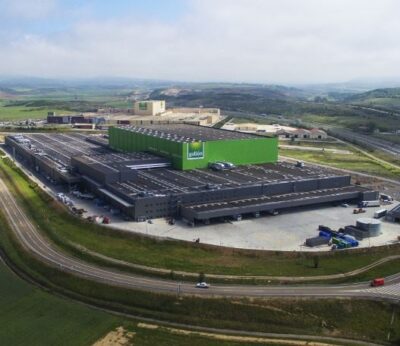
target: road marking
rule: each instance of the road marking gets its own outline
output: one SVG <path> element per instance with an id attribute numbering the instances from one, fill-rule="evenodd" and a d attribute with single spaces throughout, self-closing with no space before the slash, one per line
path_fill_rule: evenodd
<path id="1" fill-rule="evenodd" d="M 397 284 L 392 284 L 384 286 L 367 288 L 358 290 L 359 292 L 372 294 L 373 295 L 377 295 L 381 296 L 383 295 L 395 297 L 399 299 L 400 299 L 400 283 L 395 283 Z"/>

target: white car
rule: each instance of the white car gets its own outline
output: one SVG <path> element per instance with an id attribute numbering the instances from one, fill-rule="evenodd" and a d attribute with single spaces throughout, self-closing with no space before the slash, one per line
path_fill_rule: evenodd
<path id="1" fill-rule="evenodd" d="M 205 282 L 200 282 L 196 284 L 196 288 L 208 288 L 211 286 Z"/>

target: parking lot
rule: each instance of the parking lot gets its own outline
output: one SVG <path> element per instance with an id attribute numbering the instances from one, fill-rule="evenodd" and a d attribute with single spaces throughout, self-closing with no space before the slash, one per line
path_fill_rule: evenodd
<path id="1" fill-rule="evenodd" d="M 71 196 L 76 206 L 87 209 L 86 216 L 99 215 L 109 216 L 111 224 L 104 226 L 158 237 L 194 241 L 199 238 L 201 243 L 238 248 L 291 251 L 329 251 L 330 247 L 326 245 L 312 248 L 304 246 L 305 239 L 319 235 L 317 229 L 320 224 L 336 229 L 349 225 L 355 225 L 358 218 L 373 217 L 375 211 L 384 207 L 366 208 L 366 213 L 359 215 L 353 215 L 353 205 L 346 208 L 340 206 L 316 207 L 294 210 L 275 216 L 263 216 L 259 218 L 252 218 L 236 221 L 191 227 L 178 220 L 175 225 L 169 225 L 166 219 L 162 218 L 140 223 L 125 220 L 120 216 L 114 215 L 103 207 L 98 207 L 91 201 L 77 199 Z M 360 247 L 377 246 L 394 243 L 400 235 L 400 225 L 382 220 L 382 235 L 360 241 Z M 395 202 L 385 208 L 391 209 L 399 202 Z"/>

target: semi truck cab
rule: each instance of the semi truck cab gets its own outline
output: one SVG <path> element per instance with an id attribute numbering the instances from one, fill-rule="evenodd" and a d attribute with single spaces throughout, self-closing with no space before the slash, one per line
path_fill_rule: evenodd
<path id="1" fill-rule="evenodd" d="M 376 278 L 372 280 L 370 285 L 373 287 L 383 286 L 385 282 L 384 283 L 384 278 Z"/>

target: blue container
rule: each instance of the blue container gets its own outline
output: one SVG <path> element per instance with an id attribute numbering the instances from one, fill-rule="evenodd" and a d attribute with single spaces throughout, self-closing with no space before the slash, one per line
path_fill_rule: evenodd
<path id="1" fill-rule="evenodd" d="M 330 239 L 332 236 L 333 235 L 329 232 L 324 231 L 320 231 L 319 234 L 320 237 L 324 237 Z"/>
<path id="2" fill-rule="evenodd" d="M 342 237 L 341 235 L 341 239 L 343 239 L 349 243 L 350 243 L 352 247 L 356 247 L 359 246 L 359 242 L 351 237 L 347 235 L 343 235 Z"/>

